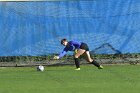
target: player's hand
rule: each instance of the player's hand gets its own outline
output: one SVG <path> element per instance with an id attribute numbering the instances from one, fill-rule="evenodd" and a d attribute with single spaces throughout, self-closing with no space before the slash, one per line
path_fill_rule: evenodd
<path id="1" fill-rule="evenodd" d="M 59 56 L 54 56 L 53 60 L 54 59 L 59 59 Z"/>

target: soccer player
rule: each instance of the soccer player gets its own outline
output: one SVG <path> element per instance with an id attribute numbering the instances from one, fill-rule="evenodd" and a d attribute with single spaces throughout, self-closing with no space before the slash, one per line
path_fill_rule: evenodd
<path id="1" fill-rule="evenodd" d="M 61 42 L 61 44 L 65 46 L 65 47 L 61 53 L 57 56 L 54 56 L 54 59 L 59 59 L 63 57 L 65 54 L 66 56 L 66 52 L 70 51 L 74 51 L 75 52 L 74 57 L 76 68 L 75 70 L 80 70 L 80 64 L 78 58 L 82 55 L 86 55 L 84 57 L 87 61 L 91 63 L 97 67 L 99 68 L 97 69 L 103 69 L 103 66 L 102 66 L 94 60 L 92 59 L 89 52 L 89 48 L 87 44 L 82 42 L 72 41 L 67 41 L 67 39 L 62 39 Z"/>

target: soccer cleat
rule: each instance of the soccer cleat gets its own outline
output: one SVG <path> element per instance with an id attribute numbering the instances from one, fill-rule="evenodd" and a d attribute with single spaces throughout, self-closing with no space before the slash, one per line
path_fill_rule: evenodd
<path id="1" fill-rule="evenodd" d="M 97 68 L 99 69 L 103 69 L 103 66 L 100 65 L 101 66 Z"/>
<path id="2" fill-rule="evenodd" d="M 75 70 L 80 70 L 80 68 L 76 68 Z"/>

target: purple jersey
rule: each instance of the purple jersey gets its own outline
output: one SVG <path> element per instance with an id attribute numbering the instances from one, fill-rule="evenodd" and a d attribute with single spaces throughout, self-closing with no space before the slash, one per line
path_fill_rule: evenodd
<path id="1" fill-rule="evenodd" d="M 66 52 L 69 51 L 74 51 L 75 49 L 79 49 L 81 45 L 81 42 L 73 41 L 69 41 L 68 44 L 59 55 L 59 58 L 64 57 L 62 56 L 66 55 Z"/>

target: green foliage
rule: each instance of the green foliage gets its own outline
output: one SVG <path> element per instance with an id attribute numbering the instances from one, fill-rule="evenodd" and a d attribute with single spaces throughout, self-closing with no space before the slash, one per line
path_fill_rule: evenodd
<path id="1" fill-rule="evenodd" d="M 35 62 L 48 60 L 52 60 L 53 56 L 54 55 L 45 55 L 41 56 L 1 56 L 0 58 L 0 62 L 22 62 L 20 61 L 25 62 Z M 91 55 L 93 58 L 98 59 L 111 59 L 126 58 L 140 58 L 140 54 L 136 53 L 138 54 L 97 54 Z M 63 56 L 62 60 L 68 59 L 69 60 L 73 60 L 73 55 L 68 55 L 64 57 Z"/>
<path id="2" fill-rule="evenodd" d="M 32 62 L 30 61 L 34 62 L 46 60 L 49 60 L 53 57 L 50 55 L 46 56 L 8 56 L 0 57 L 0 62 L 21 62 L 19 61 L 26 62 Z"/>

